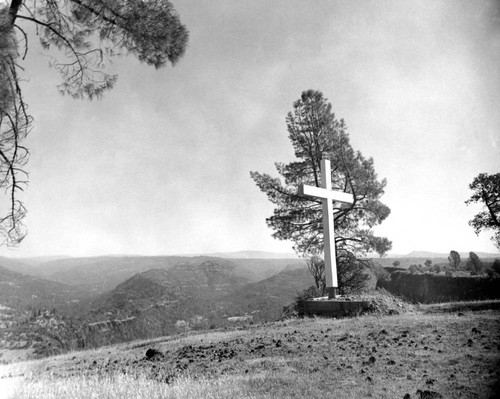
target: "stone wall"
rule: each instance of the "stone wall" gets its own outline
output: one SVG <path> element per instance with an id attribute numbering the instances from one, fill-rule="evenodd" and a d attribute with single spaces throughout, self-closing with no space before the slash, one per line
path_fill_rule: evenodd
<path id="1" fill-rule="evenodd" d="M 450 277 L 442 275 L 430 274 L 412 274 L 405 272 L 396 272 L 391 274 L 391 281 L 385 281 L 379 280 L 377 286 L 383 288 L 396 295 L 401 296 L 413 302 L 428 303 L 490 299 L 495 299 L 500 298 L 500 279 L 477 276 L 465 277 Z"/>

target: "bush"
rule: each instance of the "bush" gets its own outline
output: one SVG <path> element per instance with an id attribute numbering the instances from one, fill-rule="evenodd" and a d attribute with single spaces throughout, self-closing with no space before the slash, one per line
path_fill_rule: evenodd
<path id="1" fill-rule="evenodd" d="M 374 266 L 371 260 L 357 258 L 355 255 L 347 251 L 341 251 L 336 258 L 339 289 L 341 295 L 358 293 L 362 292 L 366 289 L 370 276 L 368 272 Z M 316 286 L 321 293 L 319 296 L 326 295 L 325 267 L 323 258 L 318 257 L 312 257 L 307 262 L 308 268 L 314 279 Z"/>
<path id="2" fill-rule="evenodd" d="M 434 272 L 436 273 L 440 273 L 441 271 L 441 266 L 437 264 L 434 264 L 432 267 Z"/>
<path id="3" fill-rule="evenodd" d="M 495 260 L 492 265 L 491 268 L 495 273 L 500 274 L 500 259 L 495 259 Z"/>
<path id="4" fill-rule="evenodd" d="M 390 281 L 390 274 L 384 267 L 377 263 L 376 263 L 372 265 L 372 270 L 374 274 L 377 281 L 377 282 L 381 280 L 386 281 Z"/>
<path id="5" fill-rule="evenodd" d="M 285 318 L 296 317 L 299 315 L 299 310 L 302 301 L 317 297 L 322 297 L 322 292 L 314 285 L 298 293 L 293 302 L 283 308 L 283 315 Z"/>
<path id="6" fill-rule="evenodd" d="M 411 266 L 410 264 L 409 271 L 412 275 L 413 274 L 417 273 L 419 270 L 417 265 L 416 264 L 412 264 Z"/>

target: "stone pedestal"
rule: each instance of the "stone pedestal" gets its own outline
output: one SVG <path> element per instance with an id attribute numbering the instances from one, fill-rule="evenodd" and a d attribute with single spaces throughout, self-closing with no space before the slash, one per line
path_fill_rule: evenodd
<path id="1" fill-rule="evenodd" d="M 316 298 L 318 299 L 313 299 L 302 301 L 299 308 L 299 316 L 312 316 L 314 315 L 330 317 L 349 317 L 356 316 L 370 309 L 370 303 L 365 301 L 352 301 L 323 298 Z"/>

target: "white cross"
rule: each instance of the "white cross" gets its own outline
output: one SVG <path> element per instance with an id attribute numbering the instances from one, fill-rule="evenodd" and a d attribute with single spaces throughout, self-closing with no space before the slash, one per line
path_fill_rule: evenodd
<path id="1" fill-rule="evenodd" d="M 336 251 L 334 233 L 334 219 L 332 201 L 336 201 L 341 203 L 350 204 L 354 202 L 352 194 L 339 191 L 332 191 L 331 178 L 331 173 L 330 160 L 326 159 L 322 159 L 321 164 L 321 187 L 311 186 L 301 184 L 299 187 L 299 195 L 304 195 L 314 197 L 322 198 L 323 216 L 324 248 L 325 273 L 326 277 L 326 286 L 329 298 L 335 298 L 338 285 L 336 259 Z"/>

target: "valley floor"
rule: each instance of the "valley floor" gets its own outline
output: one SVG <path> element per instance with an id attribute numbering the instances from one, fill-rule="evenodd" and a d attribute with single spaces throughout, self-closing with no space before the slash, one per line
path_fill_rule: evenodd
<path id="1" fill-rule="evenodd" d="M 0 366 L 0 397 L 11 398 L 193 398 L 327 398 L 493 398 L 500 394 L 500 310 L 482 310 L 431 314 L 419 312 L 394 316 L 371 316 L 339 320 L 322 318 L 294 319 L 236 330 L 181 335 L 146 341 L 137 341 L 96 350 L 73 353 L 41 360 Z"/>

